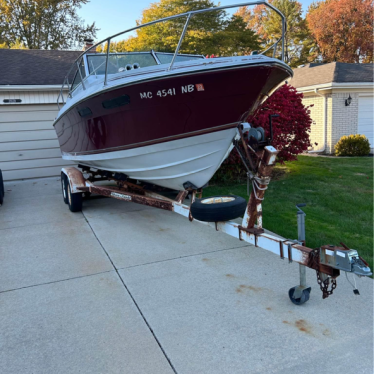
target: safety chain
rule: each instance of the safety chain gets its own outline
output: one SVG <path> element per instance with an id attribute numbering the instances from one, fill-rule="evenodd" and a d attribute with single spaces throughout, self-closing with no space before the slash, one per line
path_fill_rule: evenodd
<path id="1" fill-rule="evenodd" d="M 323 295 L 323 299 L 327 298 L 330 295 L 334 293 L 332 292 L 336 289 L 337 285 L 336 279 L 331 278 L 331 289 L 329 290 L 328 288 L 330 284 L 330 277 L 328 277 L 323 281 L 321 278 L 320 272 L 316 269 L 317 281 L 319 285 Z M 320 250 L 321 249 L 317 248 L 311 252 L 311 263 L 317 266 L 314 266 L 318 268 L 319 268 L 320 260 Z"/>
<path id="2" fill-rule="evenodd" d="M 330 282 L 330 277 L 326 278 L 323 282 L 320 276 L 320 272 L 318 271 L 316 271 L 317 275 L 317 281 L 323 294 L 323 299 L 327 298 L 329 295 L 333 294 L 334 289 L 338 286 L 337 285 L 336 279 L 331 278 L 331 288 L 329 291 L 328 289 Z"/>

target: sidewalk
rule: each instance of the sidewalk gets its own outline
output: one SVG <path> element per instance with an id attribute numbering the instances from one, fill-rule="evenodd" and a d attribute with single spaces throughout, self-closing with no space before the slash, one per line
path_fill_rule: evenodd
<path id="1" fill-rule="evenodd" d="M 182 216 L 148 207 L 95 196 L 84 202 L 83 213 L 71 213 L 63 202 L 58 177 L 19 182 L 7 183 L 4 204 L 0 209 L 0 374 L 44 373 L 49 374 L 86 373 L 193 374 L 304 373 L 373 373 L 373 280 L 367 278 L 357 281 L 361 296 L 355 296 L 344 275 L 337 278 L 338 286 L 333 295 L 324 300 L 317 284 L 315 272 L 307 268 L 307 280 L 312 289 L 310 301 L 301 306 L 292 305 L 287 290 L 298 283 L 298 264 L 280 260 L 278 256 L 239 241 L 196 222 L 191 223 Z"/>

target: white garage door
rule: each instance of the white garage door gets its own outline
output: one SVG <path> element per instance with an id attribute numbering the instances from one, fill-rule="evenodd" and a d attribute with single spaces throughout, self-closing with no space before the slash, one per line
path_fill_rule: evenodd
<path id="1" fill-rule="evenodd" d="M 57 104 L 41 104 L 39 105 L 0 105 L 0 168 L 3 174 L 4 180 L 11 180 L 52 176 L 60 175 L 61 167 L 70 164 L 62 160 L 58 142 L 55 131 L 52 125 L 53 121 L 57 114 Z"/>
<path id="2" fill-rule="evenodd" d="M 374 97 L 372 96 L 370 97 L 359 97 L 358 121 L 358 133 L 366 136 L 369 140 L 372 149 L 374 146 L 373 132 L 374 122 L 373 115 L 374 105 L 374 101 L 373 103 Z"/>

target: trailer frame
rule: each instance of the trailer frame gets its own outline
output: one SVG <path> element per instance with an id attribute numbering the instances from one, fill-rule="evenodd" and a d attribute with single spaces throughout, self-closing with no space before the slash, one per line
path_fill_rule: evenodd
<path id="1" fill-rule="evenodd" d="M 256 174 L 251 176 L 253 187 L 241 225 L 233 221 L 215 222 L 206 222 L 195 220 L 200 223 L 211 227 L 218 231 L 223 232 L 235 238 L 278 255 L 282 259 L 288 259 L 289 263 L 295 262 L 299 264 L 299 272 L 300 280 L 299 285 L 292 287 L 289 291 L 290 300 L 296 305 L 300 305 L 308 301 L 311 289 L 306 283 L 306 266 L 317 271 L 317 279 L 323 294 L 323 298 L 331 295 L 336 285 L 336 279 L 340 274 L 340 269 L 335 264 L 322 263 L 318 250 L 310 248 L 305 246 L 305 214 L 300 208 L 303 204 L 298 205 L 298 240 L 293 240 L 279 237 L 266 232 L 262 226 L 262 201 L 269 183 L 272 170 L 275 164 L 278 151 L 269 144 L 256 152 L 257 161 Z M 72 211 L 70 204 L 74 199 L 79 202 L 74 211 L 80 211 L 82 206 L 83 193 L 88 194 L 93 193 L 123 201 L 131 202 L 170 211 L 186 217 L 190 222 L 194 220 L 190 208 L 197 197 L 202 198 L 202 189 L 195 189 L 191 188 L 179 192 L 173 200 L 155 191 L 128 179 L 125 175 L 94 169 L 84 165 L 79 165 L 82 171 L 74 167 L 62 167 L 61 177 L 63 193 L 68 192 L 64 196 L 64 201 L 68 203 Z M 332 253 L 350 251 L 346 246 L 341 247 L 329 246 L 328 250 Z M 98 181 L 114 181 L 117 185 L 105 186 L 94 184 Z M 192 197 L 190 206 L 183 203 L 188 194 Z M 328 246 L 323 246 L 319 250 L 324 252 Z M 331 289 L 327 290 L 331 282 Z M 359 258 L 367 266 L 366 262 Z M 65 186 L 64 181 L 68 182 Z"/>

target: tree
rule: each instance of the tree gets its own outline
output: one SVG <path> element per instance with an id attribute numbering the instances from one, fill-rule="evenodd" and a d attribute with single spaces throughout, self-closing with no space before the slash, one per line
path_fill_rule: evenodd
<path id="1" fill-rule="evenodd" d="M 86 37 L 95 37 L 98 29 L 95 27 L 95 23 L 84 26 L 83 21 L 77 14 L 77 10 L 89 0 L 0 0 L 0 27 L 1 39 L 9 48 L 17 42 L 31 49 L 67 49 L 73 47 L 75 43 L 82 43 Z"/>
<path id="2" fill-rule="evenodd" d="M 260 49 L 260 42 L 255 32 L 250 29 L 248 29 L 246 23 L 243 18 L 237 15 L 233 15 L 229 20 L 225 22 L 224 29 L 216 34 L 213 38 L 213 40 L 216 46 L 219 46 L 218 54 L 227 56 L 235 53 L 239 55 L 248 55 L 251 51 Z"/>
<path id="3" fill-rule="evenodd" d="M 310 34 L 305 21 L 302 16 L 302 6 L 297 0 L 269 0 L 269 2 L 281 11 L 285 15 L 287 23 L 287 30 L 285 34 L 285 60 L 290 66 L 295 67 L 308 61 L 314 60 L 316 56 L 316 47 Z M 251 10 L 247 7 L 240 8 L 236 14 L 241 16 L 247 23 L 248 27 L 256 31 L 262 41 L 264 50 L 276 42 L 282 36 L 282 25 L 280 16 L 269 8 L 262 5 L 258 5 Z M 278 50 L 279 52 L 281 47 L 279 42 Z"/>
<path id="4" fill-rule="evenodd" d="M 0 49 L 28 49 L 22 41 L 21 43 L 18 39 L 13 43 L 8 44 L 5 42 L 0 44 Z"/>
<path id="5" fill-rule="evenodd" d="M 307 21 L 309 27 L 318 44 L 324 62 L 329 62 L 336 61 L 350 63 L 369 62 L 373 62 L 373 23 L 374 19 L 373 14 L 373 4 L 372 0 L 325 0 L 311 5 L 308 10 Z"/>
<path id="6" fill-rule="evenodd" d="M 228 17 L 225 11 L 220 10 L 195 15 L 191 17 L 183 42 L 180 49 L 180 53 L 225 55 L 234 53 L 243 54 L 249 53 L 251 50 L 258 49 L 259 45 L 257 38 L 252 30 L 246 29 L 245 24 L 241 18 L 236 16 Z M 184 17 L 159 23 L 136 30 L 136 36 L 132 36 L 123 41 L 118 41 L 115 45 L 115 51 L 141 51 L 153 49 L 157 51 L 174 52 L 176 48 L 184 26 L 187 17 Z M 190 11 L 215 7 L 215 4 L 209 0 L 160 0 L 159 2 L 151 4 L 149 8 L 145 9 L 142 14 L 142 18 L 136 22 L 138 25 L 153 21 L 162 18 Z"/>

